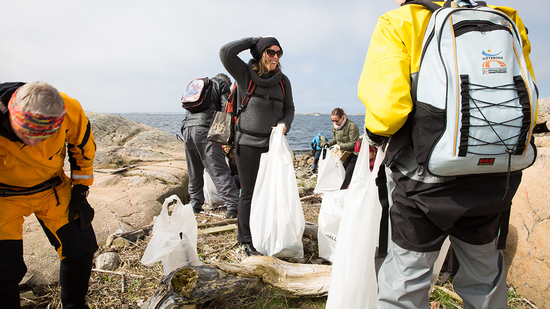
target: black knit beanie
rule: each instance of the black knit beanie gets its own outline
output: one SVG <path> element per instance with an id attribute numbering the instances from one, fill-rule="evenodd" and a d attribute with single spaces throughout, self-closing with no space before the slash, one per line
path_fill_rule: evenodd
<path id="1" fill-rule="evenodd" d="M 251 49 L 250 47 L 250 52 L 252 56 L 255 60 L 259 62 L 261 59 L 263 52 L 269 47 L 273 45 L 277 45 L 281 50 L 282 52 L 282 48 L 280 45 L 278 41 L 275 37 L 261 37 L 257 42 Z"/>

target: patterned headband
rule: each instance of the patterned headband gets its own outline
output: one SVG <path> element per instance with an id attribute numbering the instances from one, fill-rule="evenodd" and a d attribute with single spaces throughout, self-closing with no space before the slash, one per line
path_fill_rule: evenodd
<path id="1" fill-rule="evenodd" d="M 64 120 L 65 114 L 61 115 L 60 117 L 52 116 L 44 116 L 39 114 L 26 112 L 16 103 L 16 97 L 17 91 L 15 91 L 11 98 L 8 105 L 12 127 L 28 138 L 41 139 L 52 136 L 59 128 Z"/>

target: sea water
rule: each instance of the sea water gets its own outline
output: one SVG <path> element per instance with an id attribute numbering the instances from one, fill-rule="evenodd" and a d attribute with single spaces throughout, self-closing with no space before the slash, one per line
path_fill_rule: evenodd
<path id="1" fill-rule="evenodd" d="M 333 138 L 332 129 L 333 124 L 329 114 L 322 114 L 320 115 L 295 115 L 290 131 L 286 136 L 289 145 L 293 151 L 298 153 L 310 151 L 312 139 L 321 131 L 330 140 Z M 185 117 L 185 114 L 159 114 L 137 113 L 131 114 L 120 114 L 120 116 L 161 130 L 174 135 L 181 134 L 181 127 L 182 121 Z M 364 115 L 348 115 L 349 118 L 358 125 L 360 135 L 364 133 Z"/>

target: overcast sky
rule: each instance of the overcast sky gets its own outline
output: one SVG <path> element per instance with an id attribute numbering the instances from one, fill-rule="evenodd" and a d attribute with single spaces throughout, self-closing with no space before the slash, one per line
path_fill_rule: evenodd
<path id="1" fill-rule="evenodd" d="M 281 61 L 283 71 L 291 80 L 297 113 L 319 112 L 327 113 L 337 106 L 349 113 L 364 113 L 364 108 L 357 96 L 357 85 L 373 29 L 378 17 L 386 11 L 396 8 L 395 0 L 362 1 L 286 0 L 269 1 L 211 0 L 198 1 L 176 0 L 145 1 L 139 0 L 63 0 L 33 1 L 25 0 L 5 1 L 1 4 L 0 27 L 2 31 L 0 50 L 0 81 L 45 81 L 78 100 L 87 111 L 106 113 L 146 112 L 150 113 L 182 112 L 180 99 L 189 81 L 198 77 L 210 77 L 225 71 L 217 54 L 224 43 L 245 37 L 271 35 L 277 37 L 285 53 Z M 541 97 L 550 97 L 550 65 L 547 54 L 550 49 L 549 25 L 547 14 L 550 10 L 550 0 L 515 1 L 511 0 L 495 0 L 489 3 L 511 6 L 517 9 L 529 31 L 532 48 L 531 56 Z M 246 51 L 240 55 L 246 62 L 251 56 Z"/>

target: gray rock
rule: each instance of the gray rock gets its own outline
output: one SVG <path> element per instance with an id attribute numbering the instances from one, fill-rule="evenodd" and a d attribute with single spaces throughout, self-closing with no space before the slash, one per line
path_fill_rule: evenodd
<path id="1" fill-rule="evenodd" d="M 513 286 L 519 294 L 536 303 L 539 308 L 545 308 L 550 307 L 550 294 L 546 291 L 550 290 L 550 242 L 550 208 L 548 204 L 548 195 L 550 183 L 550 132 L 534 134 L 537 148 L 537 158 L 534 165 L 523 171 L 522 181 L 513 200 L 506 251 L 504 251 L 508 284 Z M 544 123 L 548 128 L 550 117 L 550 98 L 545 98 L 538 101 L 539 106 L 537 123 Z"/>
<path id="2" fill-rule="evenodd" d="M 112 246 L 116 246 L 118 248 L 130 247 L 132 245 L 129 240 L 125 239 L 126 238 L 118 237 L 120 238 L 116 238 L 112 243 Z"/>
<path id="3" fill-rule="evenodd" d="M 113 271 L 117 269 L 120 266 L 121 262 L 120 256 L 117 253 L 113 252 L 107 252 L 98 256 L 95 261 L 95 266 L 97 269 Z"/>
<path id="4" fill-rule="evenodd" d="M 506 251 L 504 251 L 507 274 L 507 282 L 514 287 L 519 294 L 536 303 L 539 308 L 550 308 L 550 293 L 546 292 L 550 289 L 550 241 L 550 209 L 548 202 L 548 195 L 550 183 L 550 147 L 541 147 L 537 149 L 538 153 L 537 160 L 534 165 L 524 171 L 521 184 L 513 200 Z"/>

